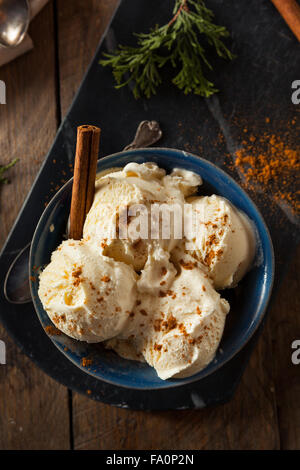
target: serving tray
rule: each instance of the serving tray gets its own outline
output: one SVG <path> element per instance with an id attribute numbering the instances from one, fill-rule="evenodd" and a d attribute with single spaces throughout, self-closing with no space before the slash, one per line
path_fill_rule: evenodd
<path id="1" fill-rule="evenodd" d="M 160 121 L 164 136 L 158 145 L 187 150 L 206 158 L 222 167 L 239 181 L 240 175 L 230 163 L 245 134 L 250 131 L 268 135 L 288 129 L 289 145 L 296 147 L 298 138 L 295 125 L 296 107 L 291 100 L 291 85 L 299 70 L 298 44 L 269 1 L 231 2 L 231 6 L 218 0 L 206 1 L 216 13 L 216 21 L 227 26 L 232 33 L 232 48 L 237 57 L 233 63 L 212 59 L 214 67 L 213 76 L 221 92 L 208 101 L 195 96 L 185 96 L 172 86 L 162 84 L 157 95 L 149 100 L 134 100 L 129 88 L 115 91 L 111 71 L 100 66 L 99 60 L 104 50 L 112 50 L 117 43 L 132 44 L 132 31 L 147 31 L 151 26 L 168 20 L 173 4 L 171 0 L 122 0 L 106 34 L 99 47 L 69 111 L 58 131 L 57 135 L 0 255 L 0 285 L 3 286 L 5 274 L 16 255 L 31 240 L 36 225 L 45 206 L 64 180 L 72 176 L 77 126 L 87 122 L 102 127 L 101 156 L 118 152 L 130 142 L 140 121 L 147 119 Z M 229 400 L 233 395 L 262 327 L 243 350 L 220 370 L 196 383 L 176 388 L 171 394 L 168 390 L 144 391 L 116 387 L 96 379 L 84 373 L 70 362 L 58 351 L 42 329 L 32 304 L 12 305 L 7 302 L 0 288 L 0 320 L 19 346 L 44 372 L 69 388 L 85 394 L 96 400 L 122 407 L 147 410 L 200 408 Z M 269 227 L 274 245 L 277 271 L 274 288 L 275 294 L 299 239 L 299 221 L 289 207 L 276 205 L 269 190 L 260 189 L 249 193 L 259 207 Z M 296 191 L 295 182 L 290 182 L 290 192 Z"/>

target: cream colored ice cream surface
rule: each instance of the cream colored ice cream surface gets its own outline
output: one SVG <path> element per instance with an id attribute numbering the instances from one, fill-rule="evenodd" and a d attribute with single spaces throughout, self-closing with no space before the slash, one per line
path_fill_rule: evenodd
<path id="1" fill-rule="evenodd" d="M 138 293 L 137 302 L 127 325 L 117 339 L 113 339 L 107 343 L 107 347 L 112 348 L 125 358 L 143 360 L 154 367 L 159 377 L 165 380 L 172 377 L 178 378 L 193 375 L 202 369 L 213 360 L 223 332 L 226 316 L 229 310 L 229 304 L 214 289 L 209 278 L 197 265 L 194 260 L 190 261 L 185 260 L 181 272 L 173 281 L 167 290 L 161 289 L 158 293 L 152 294 Z M 161 273 L 161 280 L 166 276 L 164 268 Z"/>
<path id="2" fill-rule="evenodd" d="M 255 252 L 255 237 L 254 230 L 250 221 L 245 214 L 239 211 L 226 199 L 219 196 L 214 195 L 210 196 L 191 198 L 190 201 L 193 207 L 194 214 L 193 221 L 195 225 L 194 238 L 186 243 L 186 248 L 190 254 L 207 267 L 215 288 L 220 289 L 235 287 L 252 265 Z"/>
<path id="3" fill-rule="evenodd" d="M 120 333 L 128 321 L 131 310 L 135 302 L 136 290 L 136 274 L 129 266 L 106 257 L 100 256 L 93 244 L 80 241 L 69 240 L 63 242 L 52 255 L 51 262 L 40 275 L 39 296 L 47 313 L 55 325 L 67 335 L 82 341 L 93 342 L 99 342 L 115 336 Z"/>
<path id="4" fill-rule="evenodd" d="M 51 261 L 40 276 L 39 296 L 47 313 L 58 329 L 75 339 L 90 342 L 104 342 L 105 347 L 115 350 L 119 355 L 128 359 L 143 361 L 154 367 L 159 377 L 163 379 L 188 377 L 200 371 L 213 360 L 222 336 L 229 305 L 216 290 L 235 286 L 251 266 L 255 250 L 255 238 L 251 222 L 228 201 L 220 196 L 195 196 L 202 181 L 200 176 L 188 171 L 176 168 L 169 175 L 154 163 L 130 163 L 122 169 L 113 169 L 97 178 L 94 202 L 87 216 L 82 241 L 69 240 L 62 243 L 52 255 Z M 168 219 L 162 209 L 172 209 L 173 213 Z M 187 235 L 184 231 L 187 226 L 193 230 Z M 183 231 L 178 231 L 178 221 Z"/>
<path id="5" fill-rule="evenodd" d="M 97 180 L 94 202 L 85 222 L 83 238 L 95 240 L 103 249 L 103 254 L 132 265 L 139 272 L 144 266 L 149 255 L 158 244 L 169 253 L 176 245 L 174 226 L 169 226 L 170 232 L 169 236 L 162 233 L 162 216 L 160 211 L 164 206 L 173 207 L 176 214 L 176 208 L 183 213 L 183 206 L 185 202 L 185 193 L 194 192 L 202 182 L 201 177 L 191 172 L 175 169 L 171 174 L 166 176 L 166 172 L 153 163 L 128 163 L 123 170 L 107 174 Z M 155 211 L 157 219 L 156 229 L 151 220 L 155 221 Z M 140 220 L 143 220 L 142 229 L 140 227 Z"/>

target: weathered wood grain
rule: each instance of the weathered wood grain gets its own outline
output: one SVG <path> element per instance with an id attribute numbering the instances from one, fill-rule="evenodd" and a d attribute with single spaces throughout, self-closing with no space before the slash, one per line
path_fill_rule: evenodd
<path id="1" fill-rule="evenodd" d="M 1 247 L 39 168 L 41 163 L 51 144 L 57 130 L 56 111 L 53 13 L 52 1 L 34 21 L 30 28 L 35 47 L 33 51 L 0 69 L 0 79 L 5 81 L 7 89 L 7 105 L 0 105 L 0 164 L 6 163 L 13 158 L 19 158 L 18 165 L 8 173 L 12 183 L 4 187 L 0 195 L 0 245 Z M 0 325 L 0 339 L 6 342 L 7 350 L 7 365 L 0 365 L 0 449 L 69 449 L 69 422 L 67 390 L 55 382 L 37 368 L 11 341 L 4 329 Z"/>
<path id="2" fill-rule="evenodd" d="M 265 369 L 269 367 L 267 360 L 270 355 L 270 344 L 265 333 L 260 339 L 235 396 L 231 402 L 225 405 L 198 411 L 156 412 L 149 413 L 123 410 L 92 402 L 80 395 L 75 394 L 73 401 L 74 444 L 76 449 L 178 449 L 278 449 L 279 445 L 274 390 L 272 375 Z"/>
<path id="3" fill-rule="evenodd" d="M 300 449 L 300 364 L 296 365 L 292 363 L 291 356 L 294 350 L 290 347 L 294 340 L 300 340 L 300 297 L 299 293 L 300 289 L 300 246 L 298 250 L 295 254 L 295 258 L 288 275 L 285 279 L 281 288 L 281 295 L 278 296 L 275 307 L 270 316 L 270 324 L 272 332 L 273 354 L 273 364 L 275 372 L 275 388 L 278 413 L 278 419 L 281 444 L 282 449 Z"/>
<path id="4" fill-rule="evenodd" d="M 119 0 L 57 0 L 58 12 L 59 64 L 61 106 L 62 116 L 65 115 L 78 88 L 85 72 L 95 52 L 96 48 L 119 1 Z"/>

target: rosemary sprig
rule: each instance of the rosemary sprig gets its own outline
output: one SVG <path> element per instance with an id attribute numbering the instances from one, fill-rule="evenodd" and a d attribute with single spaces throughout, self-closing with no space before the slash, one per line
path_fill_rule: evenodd
<path id="1" fill-rule="evenodd" d="M 8 164 L 4 166 L 0 166 L 0 185 L 8 183 L 8 179 L 7 178 L 3 176 L 6 171 L 15 165 L 18 160 L 19 159 L 15 159 Z"/>
<path id="2" fill-rule="evenodd" d="M 225 59 L 233 59 L 233 55 L 221 39 L 228 37 L 229 33 L 226 28 L 213 23 L 214 13 L 205 6 L 204 0 L 176 0 L 173 12 L 173 17 L 167 25 L 157 26 L 148 33 L 135 34 L 137 38 L 137 47 L 119 46 L 114 53 L 104 53 L 105 58 L 100 61 L 102 65 L 111 67 L 118 89 L 127 85 L 132 82 L 133 86 L 132 90 L 136 99 L 144 95 L 148 98 L 156 92 L 158 87 L 162 82 L 161 69 L 167 64 L 171 64 L 176 71 L 176 75 L 172 79 L 173 83 L 186 94 L 193 93 L 207 98 L 218 91 L 212 82 L 207 79 L 204 74 L 204 68 L 213 69 L 205 54 L 204 43 L 206 42 L 215 49 L 217 55 Z"/>

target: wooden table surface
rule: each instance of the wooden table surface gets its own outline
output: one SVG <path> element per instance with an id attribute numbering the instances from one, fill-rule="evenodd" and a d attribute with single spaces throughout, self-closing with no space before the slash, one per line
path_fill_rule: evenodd
<path id="1" fill-rule="evenodd" d="M 0 449 L 234 449 L 300 449 L 300 367 L 291 363 L 291 341 L 300 338 L 300 276 L 299 250 L 269 314 L 265 328 L 233 400 L 226 405 L 198 411 L 154 412 L 137 412 L 119 409 L 102 404 L 70 391 L 47 376 L 19 351 L 0 325 L 0 337 L 7 345 L 7 365 L 0 365 Z M 31 24 L 30 30 L 35 46 L 31 52 L 0 69 L 0 79 L 5 81 L 7 88 L 7 105 L 0 105 L 0 165 L 17 157 L 21 160 L 10 173 L 11 183 L 0 191 L 0 247 L 2 246 L 36 174 L 53 140 L 59 125 L 69 106 L 118 0 L 58 0 L 50 2 Z"/>

